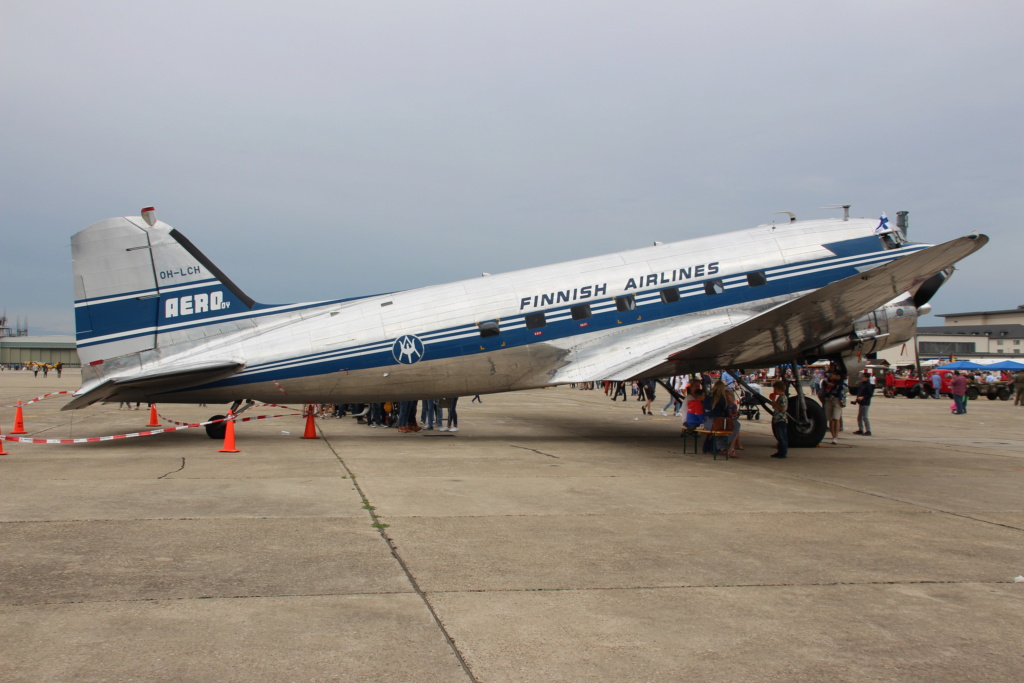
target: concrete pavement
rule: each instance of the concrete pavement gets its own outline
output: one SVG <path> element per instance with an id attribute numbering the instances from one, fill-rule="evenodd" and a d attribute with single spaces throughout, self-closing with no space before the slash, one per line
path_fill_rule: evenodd
<path id="1" fill-rule="evenodd" d="M 240 423 L 237 454 L 222 454 L 202 430 L 73 446 L 6 444 L 0 472 L 0 678 L 11 681 L 111 680 L 570 681 L 954 681 L 1020 680 L 1024 585 L 1012 581 L 1024 571 L 1024 411 L 1008 402 L 973 401 L 966 416 L 951 416 L 946 401 L 875 398 L 872 437 L 846 436 L 835 446 L 792 451 L 789 460 L 773 460 L 769 423 L 743 421 L 745 449 L 734 461 L 682 453 L 678 419 L 642 415 L 636 401 L 611 402 L 602 392 L 562 388 L 461 400 L 459 434 L 370 429 L 349 419 L 318 420 L 322 439 L 303 441 L 301 417 Z M 110 435 L 143 430 L 149 414 L 103 406 L 62 413 L 60 397 L 24 409 L 30 435 L 51 438 Z M 0 372 L 0 404 L 78 385 L 73 370 L 60 379 Z M 166 404 L 159 411 L 178 421 L 200 421 L 224 409 Z M 14 410 L 0 408 L 0 426 L 9 434 Z"/>

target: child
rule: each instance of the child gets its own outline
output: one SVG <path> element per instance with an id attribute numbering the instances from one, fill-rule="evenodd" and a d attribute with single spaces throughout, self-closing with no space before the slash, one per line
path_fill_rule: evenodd
<path id="1" fill-rule="evenodd" d="M 692 432 L 702 426 L 704 422 L 704 392 L 702 387 L 696 383 L 691 383 L 691 388 L 687 402 L 687 412 L 684 419 L 684 428 L 686 432 Z"/>

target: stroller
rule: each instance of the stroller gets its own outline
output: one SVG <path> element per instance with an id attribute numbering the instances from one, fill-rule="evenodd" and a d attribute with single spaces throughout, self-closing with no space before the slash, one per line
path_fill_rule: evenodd
<path id="1" fill-rule="evenodd" d="M 741 393 L 739 408 L 739 414 L 744 416 L 749 420 L 760 420 L 760 410 L 761 404 L 756 397 L 744 388 Z M 761 386 L 755 383 L 750 383 L 748 386 L 759 395 Z"/>

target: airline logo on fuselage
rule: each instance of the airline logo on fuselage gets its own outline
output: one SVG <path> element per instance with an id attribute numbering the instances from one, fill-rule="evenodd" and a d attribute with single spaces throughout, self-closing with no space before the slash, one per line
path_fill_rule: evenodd
<path id="1" fill-rule="evenodd" d="M 224 291 L 216 290 L 208 293 L 201 293 L 179 297 L 171 297 L 164 300 L 164 319 L 186 316 L 229 309 L 231 301 L 224 301 Z"/>

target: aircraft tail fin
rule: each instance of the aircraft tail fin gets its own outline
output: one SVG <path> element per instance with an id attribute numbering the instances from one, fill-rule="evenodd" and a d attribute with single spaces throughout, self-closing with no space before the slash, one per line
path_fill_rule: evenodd
<path id="1" fill-rule="evenodd" d="M 171 340 L 187 338 L 190 329 L 243 320 L 246 312 L 261 306 L 243 292 L 185 237 L 171 226 L 156 220 L 152 209 L 144 209 L 142 217 L 113 218 L 96 223 L 75 234 L 72 239 L 77 344 L 83 367 L 97 365 L 106 361 L 145 352 Z"/>

